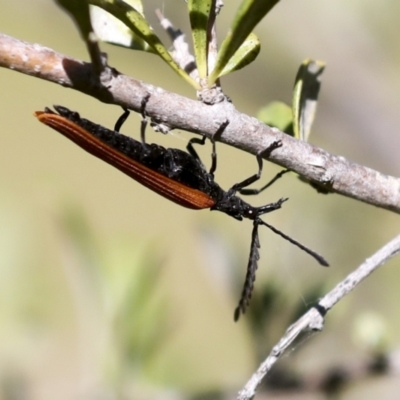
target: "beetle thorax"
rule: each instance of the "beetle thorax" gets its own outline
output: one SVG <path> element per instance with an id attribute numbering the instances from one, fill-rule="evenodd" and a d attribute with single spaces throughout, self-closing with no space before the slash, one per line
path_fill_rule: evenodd
<path id="1" fill-rule="evenodd" d="M 236 219 L 241 220 L 244 218 L 255 219 L 258 215 L 257 208 L 253 207 L 237 196 L 228 192 L 224 192 L 222 196 L 211 209 L 220 211 L 229 215 Z"/>

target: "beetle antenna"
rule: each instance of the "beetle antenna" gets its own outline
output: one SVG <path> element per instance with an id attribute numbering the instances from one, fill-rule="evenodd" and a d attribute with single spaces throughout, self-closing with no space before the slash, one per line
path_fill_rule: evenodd
<path id="1" fill-rule="evenodd" d="M 320 265 L 325 266 L 329 266 L 328 262 L 320 255 L 314 251 L 305 246 L 277 229 L 259 218 L 257 218 L 258 224 L 261 224 L 266 226 L 275 233 L 282 237 L 305 252 L 313 257 Z"/>
<path id="2" fill-rule="evenodd" d="M 234 313 L 234 321 L 237 322 L 241 314 L 244 314 L 249 304 L 251 299 L 258 266 L 260 242 L 259 243 L 258 226 L 261 224 L 266 226 L 274 232 L 310 255 L 323 266 L 329 266 L 328 262 L 320 255 L 297 241 L 267 223 L 259 218 L 256 218 L 253 223 L 252 235 L 250 253 L 245 280 L 242 291 L 241 297 Z"/>
<path id="3" fill-rule="evenodd" d="M 254 219 L 253 226 L 251 244 L 250 253 L 245 280 L 242 291 L 241 297 L 237 306 L 234 313 L 234 321 L 237 322 L 241 314 L 245 313 L 246 309 L 250 302 L 256 276 L 256 271 L 258 267 L 259 253 L 258 249 L 260 248 L 258 233 L 258 227 L 260 223 L 261 219 Z"/>

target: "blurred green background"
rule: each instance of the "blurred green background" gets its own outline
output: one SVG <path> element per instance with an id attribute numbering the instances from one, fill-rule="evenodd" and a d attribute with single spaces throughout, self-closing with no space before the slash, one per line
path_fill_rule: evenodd
<path id="1" fill-rule="evenodd" d="M 270 223 L 324 255 L 331 262 L 331 269 L 320 268 L 311 258 L 267 230 L 260 229 L 261 255 L 252 311 L 235 325 L 232 314 L 240 293 L 249 251 L 251 222 L 238 222 L 218 213 L 189 211 L 165 200 L 88 154 L 36 121 L 32 112 L 60 103 L 103 125 L 112 127 L 121 110 L 68 89 L 1 68 L 0 73 L 0 108 L 1 122 L 0 175 L 0 399 L 162 399 L 205 398 L 205 393 L 233 394 L 248 380 L 260 357 L 267 354 L 300 307 L 304 310 L 372 253 L 398 233 L 399 216 L 337 195 L 322 195 L 290 175 L 250 202 L 264 204 L 286 196 L 291 199 L 280 211 L 267 216 Z M 265 104 L 275 99 L 291 103 L 292 86 L 298 66 L 307 57 L 326 61 L 317 117 L 310 141 L 326 150 L 391 175 L 399 175 L 400 48 L 398 44 L 400 21 L 399 1 L 341 0 L 303 2 L 286 0 L 277 5 L 256 31 L 262 43 L 261 55 L 247 68 L 222 79 L 223 89 L 240 111 L 253 115 Z M 311 375 L 337 365 L 364 359 L 371 347 L 393 352 L 400 344 L 400 300 L 398 259 L 394 259 L 360 286 L 328 316 L 325 330 L 283 360 L 292 368 Z M 39 43 L 67 55 L 88 61 L 85 49 L 71 20 L 49 0 L 1 1 L 0 31 L 18 39 Z M 192 98 L 196 95 L 175 73 L 153 55 L 102 45 L 112 66 L 133 77 Z M 219 144 L 217 180 L 225 189 L 255 172 L 257 167 L 254 157 Z M 399 377 L 391 376 L 352 384 L 341 394 L 341 399 L 372 398 L 398 399 Z M 173 23 L 188 32 L 185 2 L 174 0 L 145 1 L 145 12 L 160 36 L 168 43 L 153 14 L 159 7 Z M 148 139 L 169 147 L 184 148 L 191 135 L 182 131 L 163 136 L 149 130 Z M 240 1 L 230 0 L 222 10 L 218 29 L 222 38 Z M 133 115 L 124 127 L 124 132 L 138 137 L 139 118 Z M 360 330 L 365 333 L 370 320 L 375 321 L 370 336 L 362 340 L 356 334 Z M 265 181 L 280 169 L 269 164 L 263 169 Z M 199 149 L 204 160 L 209 160 L 210 148 Z M 307 394 L 306 399 L 321 398 L 318 394 Z"/>

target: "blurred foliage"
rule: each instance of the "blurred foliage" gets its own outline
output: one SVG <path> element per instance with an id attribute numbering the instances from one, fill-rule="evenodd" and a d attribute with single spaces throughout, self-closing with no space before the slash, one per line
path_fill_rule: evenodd
<path id="1" fill-rule="evenodd" d="M 2 277 L 9 291 L 1 290 L 3 311 L 0 316 L 1 326 L 17 329 L 18 336 L 39 348 L 43 339 L 59 335 L 58 325 L 77 338 L 77 345 L 91 348 L 99 362 L 94 369 L 97 381 L 101 382 L 102 389 L 116 396 L 123 391 L 133 374 L 138 382 L 145 382 L 150 379 L 149 370 L 157 354 L 168 340 L 170 319 L 169 306 L 158 282 L 162 274 L 162 262 L 151 243 L 141 240 L 132 243 L 132 238 L 116 237 L 104 243 L 100 243 L 79 206 L 68 204 L 60 205 L 54 220 L 58 230 L 57 256 L 53 266 L 62 270 L 65 279 L 64 283 L 52 281 L 33 266 L 38 263 L 32 260 L 27 262 L 20 252 L 25 252 L 21 233 L 28 236 L 30 231 L 19 226 L 13 207 L 4 208 L 4 203 L 0 210 L 7 213 L 9 218 L 3 218 L 3 232 L 0 232 L 0 264 L 2 268 Z M 10 370 L 0 371 L 0 398 L 20 399 L 31 398 L 28 378 L 15 358 Z M 13 332 L 8 333 L 3 329 L 3 340 L 13 343 L 16 338 L 5 338 Z M 58 304 L 66 293 L 67 299 Z M 17 279 L 10 279 L 10 272 Z M 25 353 L 24 357 L 32 357 Z"/>
<path id="2" fill-rule="evenodd" d="M 81 211 L 75 207 L 65 207 L 61 216 L 61 231 L 68 246 L 68 252 L 72 253 L 77 265 L 73 266 L 68 265 L 67 268 L 75 268 L 76 287 L 89 286 L 84 289 L 85 295 L 92 294 L 94 298 L 88 301 L 100 307 L 97 313 L 102 314 L 105 325 L 102 329 L 105 333 L 104 351 L 105 371 L 110 372 L 109 361 L 113 361 L 111 368 L 115 381 L 119 383 L 129 370 L 140 371 L 144 378 L 157 350 L 161 349 L 164 341 L 168 339 L 167 323 L 169 319 L 168 304 L 160 294 L 158 280 L 161 274 L 161 261 L 151 244 L 142 242 L 134 243 L 127 239 L 115 239 L 98 247 L 95 236 Z"/>
<path id="3" fill-rule="evenodd" d="M 267 125 L 275 127 L 284 132 L 290 134 L 293 130 L 293 118 L 292 109 L 286 104 L 280 101 L 272 101 L 260 109 L 257 114 L 257 118 Z"/>

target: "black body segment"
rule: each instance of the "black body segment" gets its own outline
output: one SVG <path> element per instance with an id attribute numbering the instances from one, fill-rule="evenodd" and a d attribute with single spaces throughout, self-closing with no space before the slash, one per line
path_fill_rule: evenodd
<path id="1" fill-rule="evenodd" d="M 262 168 L 261 154 L 257 156 L 259 168 L 257 173 L 237 184 L 226 192 L 213 180 L 217 162 L 214 137 L 211 141 L 213 146 L 211 169 L 208 173 L 193 147 L 193 143 L 204 144 L 206 139 L 192 139 L 187 146 L 189 153 L 176 149 L 145 143 L 145 130 L 147 122 L 144 111 L 147 98 L 143 103 L 143 117 L 141 131 L 141 142 L 121 134 L 118 131 L 130 113 L 126 110 L 116 123 L 115 130 L 111 130 L 80 117 L 77 113 L 60 106 L 55 106 L 56 113 L 47 108 L 34 114 L 39 121 L 51 127 L 65 136 L 91 154 L 103 160 L 126 174 L 149 189 L 182 206 L 192 209 L 201 209 L 210 208 L 227 214 L 238 220 L 247 219 L 253 220 L 253 226 L 249 258 L 246 276 L 240 300 L 234 314 L 235 322 L 244 313 L 251 299 L 259 257 L 258 225 L 263 225 L 310 255 L 323 266 L 328 266 L 326 260 L 320 255 L 263 221 L 259 216 L 279 209 L 287 199 L 282 198 L 276 202 L 259 207 L 253 207 L 237 196 L 237 193 L 248 194 L 257 194 L 268 187 L 287 171 L 281 172 L 269 183 L 258 190 L 244 188 L 260 179 Z M 281 146 L 281 142 L 275 141 L 262 154 L 269 153 Z M 220 135 L 228 123 L 226 120 L 219 128 L 215 135 Z"/>

